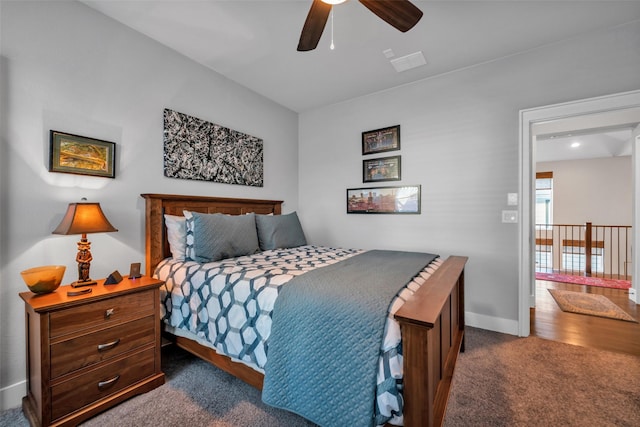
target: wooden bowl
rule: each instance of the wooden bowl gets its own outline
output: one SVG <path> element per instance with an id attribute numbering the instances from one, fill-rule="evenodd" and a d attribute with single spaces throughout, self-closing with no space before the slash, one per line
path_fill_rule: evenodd
<path id="1" fill-rule="evenodd" d="M 49 293 L 55 291 L 60 285 L 65 272 L 66 266 L 55 265 L 36 267 L 25 270 L 20 273 L 25 283 L 28 287 L 30 291 L 39 294 Z"/>

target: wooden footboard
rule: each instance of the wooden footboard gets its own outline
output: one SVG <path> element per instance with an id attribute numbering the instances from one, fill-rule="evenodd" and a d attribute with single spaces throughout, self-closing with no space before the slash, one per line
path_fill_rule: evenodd
<path id="1" fill-rule="evenodd" d="M 405 426 L 439 426 L 443 423 L 453 372 L 459 351 L 464 350 L 464 267 L 468 258 L 457 256 L 447 258 L 426 283 L 399 309 L 395 316 L 401 326 L 403 343 L 404 371 Z M 142 194 L 146 201 L 146 266 L 146 275 L 152 275 L 158 263 L 170 255 L 164 224 L 164 214 L 181 216 L 183 210 L 211 213 L 243 214 L 248 212 L 281 214 L 281 201 L 154 194 Z M 237 363 L 207 347 L 182 337 L 173 337 L 176 344 L 188 351 L 260 389 L 263 378 L 261 374 L 241 363 Z"/>
<path id="2" fill-rule="evenodd" d="M 464 350 L 464 267 L 468 258 L 456 256 L 447 259 L 428 280 L 398 311 L 394 316 L 401 326 L 402 334 L 404 365 L 404 418 L 405 426 L 440 426 L 443 422 L 454 369 L 459 352 Z"/>

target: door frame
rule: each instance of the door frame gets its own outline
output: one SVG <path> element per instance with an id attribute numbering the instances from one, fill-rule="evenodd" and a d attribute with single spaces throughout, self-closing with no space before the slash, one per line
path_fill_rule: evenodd
<path id="1" fill-rule="evenodd" d="M 521 203 L 518 208 L 520 221 L 518 226 L 519 268 L 518 336 L 525 337 L 530 335 L 530 309 L 535 304 L 535 265 L 534 261 L 535 245 L 534 233 L 535 223 L 534 219 L 535 173 L 535 135 L 541 133 L 540 128 L 551 128 L 562 122 L 577 127 L 588 115 L 592 127 L 604 127 L 617 124 L 622 125 L 638 126 L 640 122 L 640 90 L 627 92 L 522 110 L 519 115 L 520 120 L 519 127 L 520 142 L 519 149 L 519 190 Z M 633 144 L 632 166 L 634 178 L 633 194 L 634 194 L 632 221 L 634 247 L 640 247 L 640 233 L 635 232 L 640 221 L 640 155 L 636 155 L 636 147 L 639 143 L 637 137 Z M 635 250 L 632 255 L 633 277 L 639 277 L 640 271 Z M 633 280 L 629 297 L 637 303 L 637 281 Z"/>

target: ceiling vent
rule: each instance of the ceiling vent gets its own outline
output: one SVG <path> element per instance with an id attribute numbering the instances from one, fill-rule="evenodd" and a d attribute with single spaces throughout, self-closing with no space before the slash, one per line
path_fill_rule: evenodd
<path id="1" fill-rule="evenodd" d="M 401 72 L 424 65 L 426 64 L 426 60 L 422 52 L 420 51 L 404 56 L 389 60 L 397 72 Z"/>

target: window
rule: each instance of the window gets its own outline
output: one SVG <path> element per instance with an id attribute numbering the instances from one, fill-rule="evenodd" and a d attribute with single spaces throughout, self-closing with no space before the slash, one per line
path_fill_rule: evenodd
<path id="1" fill-rule="evenodd" d="M 552 226 L 553 222 L 552 211 L 552 172 L 538 172 L 536 175 L 536 199 L 535 203 L 536 243 L 535 258 L 536 271 L 549 272 L 553 271 L 553 231 Z"/>
<path id="2" fill-rule="evenodd" d="M 536 193 L 535 220 L 536 224 L 547 225 L 553 224 L 552 208 L 553 206 L 552 199 L 553 201 L 553 176 L 552 172 L 538 172 L 536 175 Z"/>

